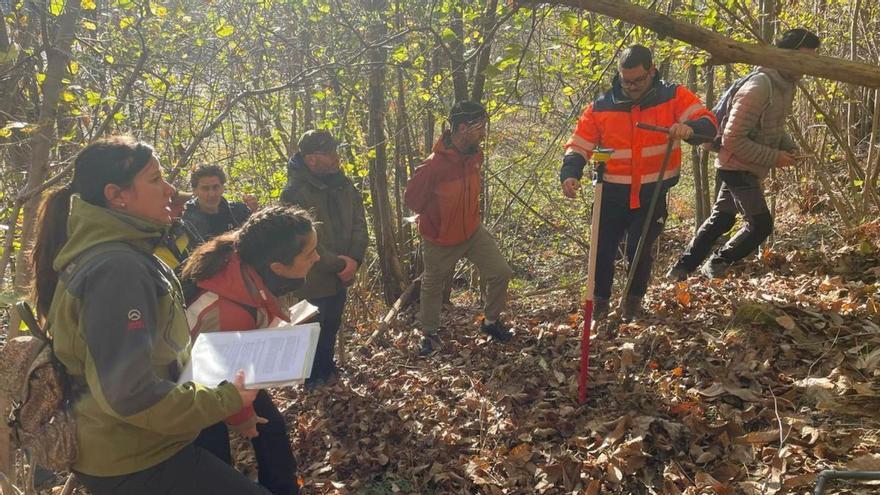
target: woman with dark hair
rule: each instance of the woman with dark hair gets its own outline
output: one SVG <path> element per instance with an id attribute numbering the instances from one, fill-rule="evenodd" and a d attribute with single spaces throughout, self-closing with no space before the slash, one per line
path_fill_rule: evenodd
<path id="1" fill-rule="evenodd" d="M 268 327 L 290 319 L 287 309 L 281 306 L 276 298 L 302 287 L 306 275 L 319 257 L 317 250 L 317 237 L 311 217 L 303 211 L 292 207 L 276 206 L 257 211 L 238 230 L 219 235 L 196 249 L 190 256 L 183 268 L 182 277 L 188 285 L 195 285 L 196 291 L 188 302 L 187 316 L 194 336 L 201 332 L 226 331 L 243 331 Z M 245 407 L 237 414 L 204 430 L 195 443 L 210 451 L 228 463 L 232 463 L 229 441 L 229 427 L 251 439 L 258 464 L 258 481 L 275 495 L 299 494 L 296 472 L 296 463 L 284 419 L 266 391 L 260 390 L 251 407 Z"/>
<path id="2" fill-rule="evenodd" d="M 151 253 L 171 223 L 170 199 L 175 189 L 163 179 L 161 167 L 151 147 L 128 137 L 114 137 L 89 144 L 75 159 L 72 182 L 49 193 L 40 208 L 39 230 L 32 260 L 35 274 L 34 294 L 40 319 L 50 322 L 55 354 L 67 370 L 74 394 L 73 413 L 77 423 L 78 456 L 72 467 L 91 494 L 260 494 L 266 491 L 192 442 L 202 429 L 252 403 L 257 392 L 243 389 L 244 375 L 239 371 L 234 384 L 225 382 L 214 388 L 191 383 L 177 384 L 180 370 L 189 359 L 190 338 L 179 283 L 173 272 Z"/>

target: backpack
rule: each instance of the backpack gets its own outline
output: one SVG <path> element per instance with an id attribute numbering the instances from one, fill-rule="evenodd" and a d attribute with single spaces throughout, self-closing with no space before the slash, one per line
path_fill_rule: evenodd
<path id="1" fill-rule="evenodd" d="M 761 75 L 768 76 L 756 70 L 734 81 L 728 89 L 723 94 L 712 110 L 717 122 L 717 133 L 713 141 L 704 145 L 708 150 L 716 152 L 720 151 L 724 129 L 725 129 L 734 98 L 738 91 L 755 75 Z M 771 91 L 770 101 L 772 102 L 772 81 L 770 85 Z"/>
<path id="2" fill-rule="evenodd" d="M 74 390 L 74 384 L 63 365 L 54 354 L 50 333 L 38 324 L 30 307 L 26 302 L 18 302 L 16 307 L 23 321 L 30 330 L 30 334 L 10 339 L 0 351 L 0 402 L 4 405 L 0 412 L 6 419 L 10 432 L 12 446 L 24 452 L 31 468 L 36 465 L 55 471 L 69 471 L 77 456 L 76 424 L 72 411 L 72 407 L 77 395 Z M 131 250 L 124 242 L 113 241 L 97 245 L 83 252 L 59 274 L 59 279 L 64 280 L 71 278 L 91 260 L 112 251 Z M 32 482 L 33 473 L 32 468 L 28 474 Z"/>
<path id="3" fill-rule="evenodd" d="M 71 408 L 70 382 L 64 367 L 54 355 L 51 338 L 37 323 L 28 304 L 20 301 L 16 306 L 23 320 L 30 329 L 30 334 L 8 340 L 0 353 L 0 393 L 4 399 L 4 416 L 10 429 L 10 437 L 13 447 L 25 451 L 31 467 L 37 465 L 55 471 L 68 471 L 77 455 L 76 427 Z"/>

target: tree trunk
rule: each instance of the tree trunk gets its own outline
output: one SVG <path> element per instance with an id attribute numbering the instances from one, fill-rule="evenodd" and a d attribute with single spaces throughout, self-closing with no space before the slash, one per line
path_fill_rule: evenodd
<path id="1" fill-rule="evenodd" d="M 393 226 L 393 221 L 388 191 L 386 140 L 384 129 L 385 115 L 385 75 L 386 49 L 380 45 L 370 50 L 368 56 L 372 66 L 369 78 L 369 98 L 368 147 L 375 152 L 370 161 L 370 186 L 372 197 L 372 218 L 382 274 L 384 300 L 390 305 L 399 297 L 404 288 L 402 267 L 398 257 Z M 381 18 L 384 11 L 385 4 L 384 0 L 373 0 L 368 2 L 370 11 L 374 13 L 377 19 L 370 28 L 370 40 L 375 43 L 386 35 L 386 25 Z"/>
<path id="2" fill-rule="evenodd" d="M 46 77 L 42 86 L 42 99 L 36 130 L 31 140 L 30 168 L 24 190 L 20 193 L 20 197 L 27 197 L 28 192 L 38 189 L 47 177 L 51 150 L 55 143 L 55 127 L 57 120 L 58 104 L 64 85 L 62 80 L 68 76 L 67 70 L 74 33 L 80 17 L 80 0 L 70 0 L 66 3 L 64 12 L 58 19 L 57 33 L 53 42 L 47 40 L 46 58 L 47 56 Z M 20 248 L 16 256 L 16 270 L 13 289 L 18 294 L 23 294 L 30 283 L 32 273 L 27 258 L 34 238 L 36 217 L 41 195 L 35 195 L 22 204 L 22 230 L 20 240 Z M 18 335 L 18 315 L 10 319 L 8 339 Z"/>
<path id="3" fill-rule="evenodd" d="M 700 164 L 700 151 L 698 146 L 691 146 L 691 155 L 692 173 L 694 185 L 695 227 L 695 232 L 698 230 L 706 216 L 705 210 L 706 206 L 703 201 L 702 178 L 702 172 Z M 691 91 L 695 91 L 697 79 L 697 65 L 691 64 L 688 68 L 688 73 L 687 84 Z"/>
<path id="4" fill-rule="evenodd" d="M 467 73 L 464 58 L 464 47 L 463 43 L 464 35 L 463 5 L 461 0 L 455 2 L 451 14 L 451 28 L 455 35 L 453 40 L 451 40 L 449 48 L 452 77 L 454 89 L 455 101 L 460 101 L 467 100 L 468 96 L 468 90 Z"/>
<path id="5" fill-rule="evenodd" d="M 702 194 L 701 201 L 704 206 L 704 218 L 700 219 L 700 223 L 706 220 L 711 213 L 715 196 L 711 195 L 710 191 L 710 152 L 705 149 L 701 151 L 700 164 L 700 171 L 702 184 L 701 189 Z M 712 108 L 715 104 L 715 67 L 710 65 L 706 66 L 705 83 L 706 90 L 705 103 L 707 108 Z"/>
<path id="6" fill-rule="evenodd" d="M 875 88 L 880 87 L 880 69 L 873 65 L 798 51 L 781 49 L 770 46 L 742 43 L 692 24 L 677 20 L 623 0 L 549 0 L 541 3 L 556 5 L 565 5 L 595 12 L 652 30 L 660 34 L 680 40 L 703 49 L 712 55 L 711 64 L 741 63 L 769 67 Z"/>
<path id="7" fill-rule="evenodd" d="M 483 17 L 483 21 L 481 30 L 482 42 L 480 49 L 480 54 L 474 69 L 473 85 L 472 86 L 470 99 L 476 102 L 480 102 L 483 98 L 486 79 L 485 70 L 489 63 L 491 54 L 492 42 L 490 37 L 490 33 L 495 23 L 498 4 L 498 0 L 489 0 Z"/>

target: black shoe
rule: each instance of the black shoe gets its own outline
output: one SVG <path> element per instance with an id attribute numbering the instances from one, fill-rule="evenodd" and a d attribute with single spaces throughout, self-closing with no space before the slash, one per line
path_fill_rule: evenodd
<path id="1" fill-rule="evenodd" d="M 730 263 L 719 257 L 712 257 L 704 263 L 701 269 L 702 274 L 708 278 L 723 278 L 731 265 Z"/>
<path id="2" fill-rule="evenodd" d="M 493 323 L 488 325 L 484 322 L 481 325 L 481 330 L 500 342 L 507 342 L 511 340 L 512 335 L 508 329 L 501 320 L 498 320 Z"/>
<path id="3" fill-rule="evenodd" d="M 666 273 L 666 278 L 670 281 L 676 282 L 680 282 L 686 280 L 689 276 L 689 272 L 682 267 L 675 265 Z"/>
<path id="4" fill-rule="evenodd" d="M 421 357 L 425 357 L 429 355 L 434 352 L 433 337 L 425 335 L 421 337 L 419 345 L 420 346 L 418 354 Z"/>
<path id="5" fill-rule="evenodd" d="M 622 303 L 621 312 L 621 319 L 625 322 L 631 322 L 640 318 L 642 311 L 642 298 L 630 297 L 625 297 Z"/>
<path id="6" fill-rule="evenodd" d="M 309 391 L 313 391 L 326 385 L 328 380 L 327 377 L 316 377 L 314 378 L 310 377 L 305 380 L 304 385 L 305 390 Z"/>

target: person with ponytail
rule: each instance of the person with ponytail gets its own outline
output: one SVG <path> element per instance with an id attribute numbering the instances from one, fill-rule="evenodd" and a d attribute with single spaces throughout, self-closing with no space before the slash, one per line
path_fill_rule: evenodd
<path id="1" fill-rule="evenodd" d="M 307 274 L 319 257 L 317 250 L 318 241 L 312 218 L 302 210 L 286 206 L 276 206 L 257 211 L 237 230 L 214 237 L 193 252 L 183 267 L 182 275 L 184 282 L 197 288 L 188 302 L 187 316 L 194 336 L 201 332 L 226 331 L 243 331 L 267 327 L 291 320 L 287 310 L 276 299 L 301 287 Z M 299 494 L 296 466 L 285 421 L 267 392 L 261 389 L 253 405 L 203 431 L 195 442 L 231 465 L 228 428 L 232 428 L 251 440 L 257 458 L 259 483 L 276 495 Z"/>
<path id="2" fill-rule="evenodd" d="M 179 282 L 171 269 L 152 254 L 156 246 L 172 222 L 170 205 L 174 188 L 165 181 L 159 161 L 149 145 L 121 136 L 100 140 L 85 147 L 75 158 L 73 177 L 68 185 L 47 193 L 39 211 L 39 230 L 31 261 L 35 272 L 34 297 L 40 319 L 47 323 L 54 340 L 53 350 L 70 378 L 73 395 L 73 414 L 77 424 L 78 456 L 72 467 L 79 480 L 93 495 L 116 494 L 263 494 L 268 492 L 194 443 L 201 430 L 253 403 L 257 391 L 244 390 L 244 375 L 239 371 L 234 382 L 208 388 L 191 382 L 177 384 L 180 371 L 189 359 L 190 337 Z"/>

